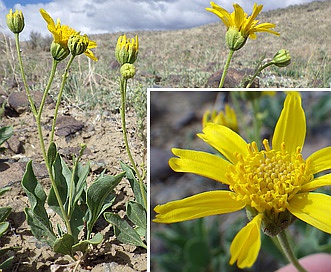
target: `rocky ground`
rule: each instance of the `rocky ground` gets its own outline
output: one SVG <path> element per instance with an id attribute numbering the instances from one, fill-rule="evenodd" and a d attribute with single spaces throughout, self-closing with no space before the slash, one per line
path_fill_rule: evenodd
<path id="1" fill-rule="evenodd" d="M 50 188 L 46 170 L 41 158 L 35 122 L 28 105 L 27 98 L 24 92 L 9 92 L 2 90 L 0 94 L 0 105 L 7 101 L 0 125 L 12 125 L 14 129 L 14 134 L 5 145 L 6 149 L 4 153 L 0 154 L 0 187 L 10 186 L 11 190 L 0 198 L 0 207 L 7 206 L 12 207 L 12 211 L 8 219 L 11 227 L 1 239 L 1 247 L 10 246 L 14 248 L 10 253 L 15 256 L 14 264 L 9 271 L 69 271 L 73 268 L 66 258 L 54 253 L 48 246 L 37 241 L 31 233 L 25 219 L 23 211 L 28 205 L 28 199 L 21 187 L 20 182 L 24 173 L 27 162 L 33 159 L 33 167 L 36 175 L 43 185 L 46 191 Z M 72 154 L 77 154 L 81 143 L 88 145 L 82 158 L 83 163 L 90 162 L 91 171 L 88 183 L 101 172 L 105 170 L 109 174 L 115 175 L 121 172 L 119 161 L 128 162 L 123 139 L 119 111 L 99 113 L 95 111 L 83 112 L 68 105 L 61 105 L 57 125 L 55 140 L 61 154 L 70 161 Z M 114 235 L 112 227 L 105 220 L 99 220 L 95 227 L 104 234 L 105 240 L 93 250 L 79 271 L 147 271 L 147 255 L 146 250 L 130 245 L 126 245 L 119 242 Z M 131 110 L 127 114 L 127 124 L 129 140 L 133 154 L 139 165 L 145 158 L 145 149 L 141 140 L 137 139 L 135 114 Z M 123 179 L 116 189 L 117 199 L 111 210 L 125 216 L 125 202 L 134 197 L 127 180 Z M 48 98 L 42 120 L 44 135 L 48 136 L 53 118 L 54 104 L 53 100 Z M 33 92 L 34 97 L 37 102 L 41 100 L 41 92 Z M 54 215 L 50 210 L 49 216 L 55 220 Z"/>

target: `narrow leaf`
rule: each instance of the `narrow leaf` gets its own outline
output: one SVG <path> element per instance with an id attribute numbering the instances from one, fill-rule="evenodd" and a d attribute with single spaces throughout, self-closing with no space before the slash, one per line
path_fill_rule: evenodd
<path id="1" fill-rule="evenodd" d="M 56 157 L 55 161 L 53 163 L 53 169 L 55 184 L 59 192 L 59 194 L 61 198 L 62 204 L 65 205 L 67 201 L 68 195 L 68 189 L 70 182 L 71 176 L 71 172 L 69 168 L 65 163 L 59 154 L 57 154 Z M 48 204 L 56 213 L 60 215 L 63 220 L 63 216 L 59 207 L 59 204 L 53 187 L 52 185 L 48 198 Z"/>
<path id="2" fill-rule="evenodd" d="M 104 215 L 105 220 L 112 224 L 115 230 L 115 233 L 118 240 L 124 243 L 131 244 L 145 248 L 148 248 L 142 240 L 140 236 L 128 223 L 128 222 L 123 219 L 117 214 L 116 214 L 109 212 L 105 212 Z"/>
<path id="3" fill-rule="evenodd" d="M 49 146 L 47 153 L 47 157 L 48 163 L 51 167 L 52 166 L 54 161 L 55 161 L 57 153 L 57 148 L 54 142 L 52 142 Z"/>

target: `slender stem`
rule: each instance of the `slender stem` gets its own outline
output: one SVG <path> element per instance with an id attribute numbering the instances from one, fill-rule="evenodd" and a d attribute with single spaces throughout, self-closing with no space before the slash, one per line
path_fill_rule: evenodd
<path id="1" fill-rule="evenodd" d="M 255 73 L 252 77 L 249 82 L 246 86 L 246 88 L 250 88 L 250 87 L 257 76 L 262 70 L 273 64 L 273 63 L 270 62 L 260 67 Z"/>
<path id="2" fill-rule="evenodd" d="M 299 272 L 307 272 L 300 264 L 294 254 L 289 243 L 288 238 L 286 234 L 285 230 L 282 230 L 277 236 L 277 238 L 280 244 L 284 254 L 287 258 Z"/>
<path id="3" fill-rule="evenodd" d="M 44 160 L 48 168 L 49 167 L 50 169 L 50 167 L 48 164 L 47 156 L 44 139 L 43 138 L 43 134 L 41 126 L 41 118 L 45 102 L 50 88 L 53 81 L 57 66 L 57 62 L 55 61 L 53 61 L 52 68 L 49 80 L 47 85 L 44 91 L 42 99 L 36 116 L 36 120 L 38 131 L 39 136 L 40 140 L 40 145 Z M 51 171 L 50 174 L 51 175 L 52 175 Z"/>
<path id="4" fill-rule="evenodd" d="M 224 84 L 225 79 L 229 66 L 230 63 L 233 55 L 235 51 L 230 49 L 226 63 L 224 67 L 221 79 L 219 84 L 219 88 L 222 88 Z"/>
<path id="5" fill-rule="evenodd" d="M 48 84 L 45 90 L 39 111 L 37 113 L 37 110 L 28 87 L 23 66 L 20 50 L 19 39 L 19 35 L 15 33 L 15 39 L 17 52 L 23 81 L 31 108 L 33 114 L 36 120 L 37 127 L 40 144 L 41 150 L 51 182 L 53 188 L 63 217 L 69 234 L 72 234 L 71 230 L 70 223 L 66 214 L 59 192 L 55 183 L 54 177 L 52 172 L 52 168 L 48 161 L 46 152 L 45 143 L 43 137 L 41 122 L 41 117 L 42 111 L 46 98 L 47 93 L 50 87 L 53 80 L 56 68 L 56 66 L 53 62 L 52 70 Z"/>
<path id="6" fill-rule="evenodd" d="M 55 129 L 58 112 L 64 88 L 66 81 L 68 77 L 68 72 L 71 65 L 75 57 L 74 55 L 71 55 L 71 57 L 67 64 L 62 80 L 60 90 L 58 95 L 54 113 L 54 115 L 51 132 L 50 139 L 50 143 L 53 142 Z"/>
<path id="7" fill-rule="evenodd" d="M 141 193 L 144 203 L 145 208 L 147 209 L 147 202 L 146 195 L 143 184 L 143 180 L 137 168 L 129 147 L 127 136 L 126 123 L 125 111 L 126 107 L 126 96 L 127 80 L 122 77 L 121 80 L 120 88 L 121 96 L 121 108 L 120 110 L 122 122 L 122 127 L 124 140 L 127 152 L 131 163 L 137 175 L 139 182 L 140 189 Z"/>
<path id="8" fill-rule="evenodd" d="M 44 91 L 43 95 L 38 111 L 38 116 L 41 116 L 46 100 L 48 94 L 52 83 L 54 78 L 58 62 L 54 58 L 53 60 L 52 67 L 50 76 L 46 87 Z"/>
<path id="9" fill-rule="evenodd" d="M 30 103 L 31 109 L 34 116 L 36 119 L 37 113 L 37 111 L 33 100 L 28 86 L 24 70 L 23 65 L 21 54 L 19 39 L 19 34 L 17 33 L 15 33 L 15 39 L 16 47 L 19 63 L 21 74 L 23 82 L 25 88 L 29 103 Z"/>

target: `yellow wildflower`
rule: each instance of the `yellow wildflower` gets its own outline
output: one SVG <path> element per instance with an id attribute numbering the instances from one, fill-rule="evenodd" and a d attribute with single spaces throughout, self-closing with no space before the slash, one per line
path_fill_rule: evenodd
<path id="1" fill-rule="evenodd" d="M 81 36 L 79 32 L 70 36 L 69 40 L 68 41 L 68 46 L 70 51 L 72 55 L 79 55 L 83 53 L 92 59 L 96 61 L 98 60 L 90 49 L 97 47 L 97 46 L 96 42 L 89 40 L 88 36 L 86 34 Z"/>
<path id="2" fill-rule="evenodd" d="M 227 127 L 209 122 L 199 137 L 221 153 L 226 159 L 216 155 L 194 150 L 184 150 L 175 148 L 171 151 L 178 157 L 169 159 L 169 166 L 176 172 L 188 172 L 207 177 L 228 185 L 230 190 L 219 190 L 206 192 L 183 199 L 156 206 L 155 211 L 157 215 L 153 222 L 164 223 L 173 223 L 207 216 L 233 212 L 246 208 L 249 215 L 250 222 L 238 232 L 233 241 L 230 248 L 231 257 L 230 264 L 237 262 L 238 268 L 251 267 L 255 261 L 261 246 L 260 235 L 260 229 L 270 236 L 275 236 L 281 232 L 297 218 L 323 231 L 331 234 L 331 196 L 322 193 L 310 192 L 320 187 L 331 185 L 331 174 L 320 175 L 317 179 L 314 175 L 331 168 L 331 147 L 324 148 L 313 153 L 306 160 L 302 156 L 301 151 L 303 147 L 306 133 L 306 120 L 299 93 L 295 92 L 289 92 L 285 100 L 283 109 L 276 125 L 270 147 L 268 140 L 263 140 L 264 150 L 259 151 L 255 142 L 248 143 L 239 135 Z"/>
<path id="3" fill-rule="evenodd" d="M 129 63 L 132 64 L 136 61 L 139 47 L 138 36 L 135 37 L 135 40 L 133 37 L 130 42 L 130 40 L 126 38 L 126 34 L 118 38 L 117 44 L 115 50 L 115 55 L 119 63 L 122 65 L 125 63 Z"/>
<path id="4" fill-rule="evenodd" d="M 252 39 L 256 39 L 256 32 L 266 32 L 274 34 L 278 36 L 281 34 L 271 29 L 275 27 L 275 24 L 269 23 L 264 23 L 258 24 L 259 20 L 255 20 L 258 15 L 261 11 L 263 7 L 263 5 L 254 4 L 253 11 L 250 16 L 247 15 L 239 4 L 233 4 L 234 10 L 231 14 L 227 11 L 213 2 L 210 2 L 211 8 L 206 8 L 206 10 L 212 12 L 220 18 L 227 28 L 226 39 L 228 47 L 232 50 L 239 50 L 245 43 L 248 37 Z"/>
<path id="5" fill-rule="evenodd" d="M 209 110 L 204 113 L 202 123 L 202 128 L 206 127 L 209 122 L 210 122 L 226 126 L 235 131 L 236 132 L 238 132 L 238 126 L 236 114 L 233 108 L 231 108 L 227 103 L 225 106 L 225 111 L 220 111 L 218 114 L 216 110 L 214 110 L 210 112 Z"/>
<path id="6" fill-rule="evenodd" d="M 73 35 L 79 35 L 79 32 L 78 32 L 72 28 L 66 25 L 61 25 L 60 19 L 57 19 L 56 25 L 54 21 L 50 16 L 44 9 L 40 9 L 40 12 L 42 16 L 47 23 L 48 30 L 53 34 L 54 42 L 61 45 L 63 48 L 68 49 L 68 44 L 69 38 Z M 88 46 L 85 52 L 84 53 L 90 58 L 94 60 L 97 60 L 93 53 L 90 49 L 97 47 L 97 46 L 96 42 L 89 40 L 88 41 Z"/>

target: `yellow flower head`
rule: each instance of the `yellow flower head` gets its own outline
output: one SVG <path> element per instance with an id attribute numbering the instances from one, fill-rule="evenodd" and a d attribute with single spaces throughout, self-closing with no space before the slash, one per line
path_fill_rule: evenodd
<path id="1" fill-rule="evenodd" d="M 154 221 L 161 223 L 173 223 L 213 215 L 234 212 L 244 208 L 248 211 L 250 222 L 238 232 L 233 241 L 230 248 L 231 257 L 230 264 L 237 262 L 239 268 L 249 267 L 254 264 L 261 246 L 260 235 L 261 227 L 265 233 L 272 236 L 276 235 L 287 227 L 297 218 L 321 230 L 331 234 L 331 196 L 321 193 L 310 192 L 317 188 L 331 185 L 331 174 L 320 175 L 317 179 L 314 175 L 331 168 L 331 147 L 327 147 L 317 151 L 304 160 L 301 151 L 303 147 L 306 133 L 306 123 L 305 114 L 301 105 L 301 96 L 296 92 L 289 92 L 285 100 L 283 109 L 276 125 L 271 144 L 267 140 L 263 140 L 263 150 L 259 150 L 255 142 L 248 143 L 239 135 L 225 126 L 209 123 L 198 136 L 222 154 L 225 158 L 215 155 L 200 151 L 176 149 L 171 150 L 178 157 L 169 159 L 169 166 L 176 172 L 188 172 L 207 177 L 228 185 L 230 190 L 218 190 L 203 193 L 155 207 L 157 215 Z"/>
<path id="2" fill-rule="evenodd" d="M 65 47 L 67 47 L 68 39 L 69 41 L 70 36 L 78 32 L 66 25 L 61 25 L 60 19 L 57 19 L 56 25 L 54 21 L 50 16 L 44 9 L 40 9 L 40 12 L 42 16 L 47 23 L 48 30 L 53 34 L 54 42 L 58 43 Z"/>
<path id="3" fill-rule="evenodd" d="M 61 25 L 60 19 L 57 19 L 56 25 L 54 21 L 50 16 L 44 9 L 40 9 L 40 12 L 42 16 L 47 23 L 48 30 L 53 34 L 54 42 L 55 43 L 60 45 L 65 49 L 69 49 L 68 46 L 68 42 L 70 37 L 74 35 L 79 35 L 79 32 L 78 32 L 72 28 L 66 25 Z M 97 60 L 93 53 L 90 49 L 97 47 L 96 42 L 88 40 L 88 46 L 85 52 L 84 53 L 89 57 L 94 60 Z M 52 52 L 53 56 L 54 58 L 54 54 Z"/>
<path id="4" fill-rule="evenodd" d="M 135 37 L 130 40 L 126 38 L 126 34 L 118 38 L 117 44 L 115 50 L 115 55 L 119 63 L 122 65 L 125 63 L 129 63 L 132 64 L 136 61 L 139 47 L 138 36 Z"/>
<path id="5" fill-rule="evenodd" d="M 225 111 L 220 111 L 218 114 L 216 110 L 213 110 L 211 113 L 209 110 L 204 113 L 202 123 L 202 128 L 206 127 L 209 122 L 210 122 L 226 126 L 235 131 L 236 132 L 238 132 L 238 126 L 236 114 L 233 108 L 231 108 L 227 103 L 225 106 Z"/>
<path id="6" fill-rule="evenodd" d="M 23 14 L 21 10 L 17 10 L 13 13 L 12 9 L 11 8 L 9 12 L 6 16 L 6 22 L 9 29 L 14 33 L 19 33 L 23 30 L 25 25 L 24 18 Z"/>
<path id="7" fill-rule="evenodd" d="M 81 36 L 79 32 L 70 36 L 69 40 L 68 41 L 68 47 L 72 55 L 79 55 L 83 53 L 92 59 L 96 61 L 98 60 L 90 49 L 97 47 L 96 42 L 89 40 L 88 36 L 86 34 Z"/>
<path id="8" fill-rule="evenodd" d="M 278 36 L 281 34 L 271 29 L 275 27 L 275 24 L 269 23 L 264 23 L 258 24 L 259 20 L 255 20 L 258 15 L 261 11 L 263 7 L 263 5 L 254 4 L 253 11 L 250 16 L 247 15 L 239 4 L 233 4 L 234 10 L 231 14 L 227 11 L 213 2 L 210 2 L 211 8 L 206 8 L 206 10 L 212 12 L 220 18 L 227 28 L 226 38 L 228 47 L 233 50 L 239 50 L 245 43 L 248 37 L 252 39 L 256 39 L 256 32 L 266 32 L 274 34 Z"/>

